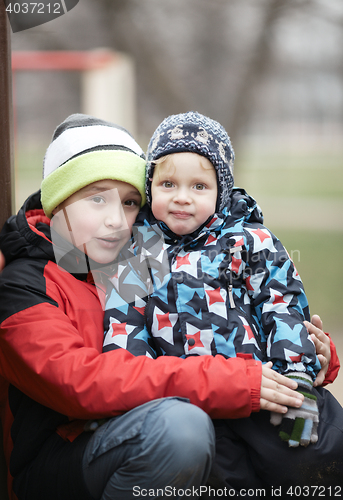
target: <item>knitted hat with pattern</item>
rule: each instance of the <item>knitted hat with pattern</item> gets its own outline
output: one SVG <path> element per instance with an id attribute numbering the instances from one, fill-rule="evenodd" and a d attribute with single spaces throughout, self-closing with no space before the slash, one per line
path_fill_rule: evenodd
<path id="1" fill-rule="evenodd" d="M 52 217 L 52 212 L 56 207 L 70 196 L 84 187 L 94 182 L 106 179 L 117 180 L 133 185 L 140 193 L 142 197 L 142 206 L 145 202 L 145 154 L 127 130 L 117 125 L 83 114 L 73 114 L 57 127 L 53 135 L 52 141 L 46 152 L 43 167 L 43 180 L 41 186 L 41 200 L 44 211 L 48 217 Z"/>
<path id="2" fill-rule="evenodd" d="M 218 194 L 216 211 L 219 212 L 226 206 L 230 206 L 230 196 L 234 182 L 233 175 L 234 153 L 229 136 L 221 124 L 211 119 L 196 112 L 188 112 L 182 114 L 172 115 L 167 118 L 158 126 L 153 135 L 148 146 L 147 155 L 146 192 L 147 198 L 147 202 L 151 203 L 151 180 L 153 173 L 154 165 L 154 161 L 163 156 L 170 154 L 181 152 L 191 152 L 196 153 L 205 157 L 212 163 L 216 171 L 218 187 Z"/>

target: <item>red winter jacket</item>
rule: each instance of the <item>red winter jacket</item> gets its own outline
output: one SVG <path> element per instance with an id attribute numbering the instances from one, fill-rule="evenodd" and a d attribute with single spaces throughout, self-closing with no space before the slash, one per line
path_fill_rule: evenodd
<path id="1" fill-rule="evenodd" d="M 135 357 L 124 349 L 102 354 L 103 328 L 103 311 L 94 285 L 82 274 L 70 274 L 56 265 L 50 235 L 49 221 L 42 212 L 39 192 L 29 198 L 17 215 L 8 220 L 0 234 L 0 247 L 6 259 L 6 266 L 0 277 L 0 408 L 4 431 L 4 444 L 7 463 L 11 457 L 10 475 L 14 477 L 35 457 L 51 433 L 57 432 L 66 439 L 72 440 L 83 430 L 84 422 L 89 419 L 115 416 L 153 399 L 170 396 L 185 397 L 204 410 L 213 418 L 235 418 L 246 417 L 260 408 L 261 363 L 250 359 L 235 358 L 227 360 L 220 356 L 193 357 L 186 360 L 174 357 L 161 357 L 155 360 L 143 356 Z"/>

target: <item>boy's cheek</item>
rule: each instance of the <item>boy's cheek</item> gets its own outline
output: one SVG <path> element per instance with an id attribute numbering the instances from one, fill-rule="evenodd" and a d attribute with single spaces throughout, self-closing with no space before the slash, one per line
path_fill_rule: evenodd
<path id="1" fill-rule="evenodd" d="M 128 240 L 132 232 L 132 229 L 133 225 L 135 222 L 139 212 L 139 209 L 132 214 L 126 216 L 127 226 L 128 224 L 128 228 L 130 235 L 129 233 Z"/>
<path id="2" fill-rule="evenodd" d="M 165 199 L 161 201 L 160 197 L 156 196 L 155 200 L 154 198 L 151 205 L 151 209 L 153 213 L 156 218 L 162 220 L 163 217 L 165 212 L 167 203 L 166 199 Z"/>

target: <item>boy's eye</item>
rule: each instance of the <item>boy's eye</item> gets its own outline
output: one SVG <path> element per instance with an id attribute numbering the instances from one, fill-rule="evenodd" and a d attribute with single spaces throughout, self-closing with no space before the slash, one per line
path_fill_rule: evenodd
<path id="1" fill-rule="evenodd" d="M 103 197 L 99 196 L 94 196 L 90 198 L 91 201 L 97 204 L 104 203 L 105 203 L 105 201 Z"/>
<path id="2" fill-rule="evenodd" d="M 173 183 L 170 181 L 164 181 L 162 184 L 163 187 L 167 188 L 171 188 L 173 187 Z"/>
<path id="3" fill-rule="evenodd" d="M 196 183 L 198 184 L 194 184 L 196 185 L 194 186 L 196 190 L 203 190 L 205 189 L 205 185 L 201 183 Z"/>
<path id="4" fill-rule="evenodd" d="M 137 200 L 127 200 L 123 203 L 125 207 L 126 206 L 131 207 L 136 207 L 140 205 Z"/>

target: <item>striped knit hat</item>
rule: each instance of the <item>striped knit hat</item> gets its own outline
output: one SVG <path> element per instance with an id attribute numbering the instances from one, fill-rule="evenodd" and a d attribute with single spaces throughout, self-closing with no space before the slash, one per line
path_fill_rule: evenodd
<path id="1" fill-rule="evenodd" d="M 154 165 L 154 161 L 163 156 L 170 154 L 181 152 L 191 152 L 196 153 L 205 157 L 212 163 L 216 171 L 218 188 L 218 195 L 216 211 L 221 212 L 225 206 L 229 207 L 231 198 L 231 193 L 234 182 L 233 173 L 234 153 L 229 136 L 222 125 L 215 121 L 197 112 L 189 112 L 181 114 L 169 116 L 158 126 L 153 135 L 148 146 L 147 157 L 146 190 L 147 202 L 151 203 L 151 180 L 153 173 Z"/>
<path id="2" fill-rule="evenodd" d="M 57 127 L 53 135 L 52 141 L 46 152 L 43 165 L 43 180 L 41 186 L 41 200 L 44 211 L 48 217 L 52 217 L 52 212 L 56 207 L 70 196 L 84 187 L 94 182 L 105 179 L 118 180 L 132 185 L 141 193 L 143 206 L 145 202 L 145 157 L 142 150 L 127 130 L 117 125 L 84 114 L 73 114 Z"/>

